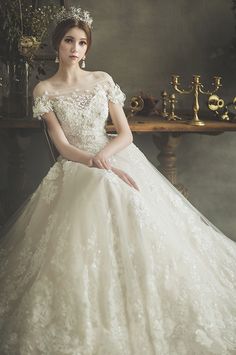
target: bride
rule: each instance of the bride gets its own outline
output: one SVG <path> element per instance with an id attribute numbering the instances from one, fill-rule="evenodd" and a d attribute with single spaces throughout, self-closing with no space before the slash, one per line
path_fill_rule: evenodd
<path id="1" fill-rule="evenodd" d="M 123 110 L 125 95 L 109 74 L 101 71 L 88 72 L 84 69 L 86 56 L 91 44 L 92 19 L 89 13 L 81 9 L 71 8 L 58 14 L 52 41 L 58 54 L 59 70 L 50 78 L 37 84 L 34 90 L 34 116 L 45 120 L 51 138 L 59 153 L 59 157 L 30 198 L 4 230 L 0 243 L 0 355 L 198 355 L 236 355 L 236 244 L 225 236 L 191 205 L 146 158 L 142 152 L 132 143 L 132 135 Z M 104 129 L 109 112 L 117 133 L 109 136 Z"/>

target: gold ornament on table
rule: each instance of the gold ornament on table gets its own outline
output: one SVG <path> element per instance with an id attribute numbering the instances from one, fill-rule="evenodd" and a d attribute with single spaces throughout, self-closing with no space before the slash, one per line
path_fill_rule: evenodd
<path id="1" fill-rule="evenodd" d="M 177 102 L 177 100 L 175 95 L 174 93 L 169 96 L 170 109 L 170 113 L 167 117 L 168 122 L 169 121 L 172 121 L 181 120 L 181 118 L 175 114 L 175 105 Z"/>
<path id="2" fill-rule="evenodd" d="M 133 96 L 130 101 L 130 112 L 127 117 L 128 119 L 132 118 L 135 114 L 143 109 L 144 105 L 144 101 L 141 96 Z"/>
<path id="3" fill-rule="evenodd" d="M 187 89 L 180 88 L 180 84 L 181 85 L 179 80 L 180 76 L 178 75 L 172 75 L 172 79 L 171 83 L 173 87 L 178 93 L 183 94 L 189 94 L 193 93 L 194 98 L 193 105 L 193 118 L 189 123 L 189 124 L 197 126 L 201 126 L 205 125 L 205 123 L 199 119 L 198 114 L 200 106 L 199 105 L 199 93 L 205 95 L 211 95 L 217 91 L 222 85 L 221 84 L 221 77 L 217 76 L 214 76 L 212 85 L 214 86 L 213 90 L 204 90 L 204 86 L 202 84 L 200 80 L 200 75 L 193 75 L 193 79 L 189 88 Z"/>
<path id="4" fill-rule="evenodd" d="M 236 98 L 235 96 L 232 102 L 232 106 L 233 104 L 235 111 L 236 109 Z"/>
<path id="5" fill-rule="evenodd" d="M 216 111 L 224 107 L 224 100 L 220 98 L 218 97 L 220 96 L 215 95 L 211 95 L 208 100 L 208 106 L 210 110 L 215 111 Z"/>
<path id="6" fill-rule="evenodd" d="M 230 121 L 236 118 L 236 116 L 232 117 L 229 112 L 228 107 L 233 107 L 236 112 L 236 97 L 234 97 L 232 101 L 231 101 L 226 104 L 225 103 L 223 99 L 216 95 L 211 95 L 208 100 L 208 101 L 207 105 L 210 110 L 215 112 L 219 119 L 223 121 Z"/>
<path id="7" fill-rule="evenodd" d="M 182 120 L 180 117 L 175 114 L 175 106 L 177 102 L 178 102 L 174 93 L 173 93 L 169 95 L 168 94 L 166 91 L 162 91 L 161 95 L 162 99 L 162 103 L 161 116 L 169 121 L 173 121 Z M 170 110 L 170 112 L 168 112 L 168 106 Z"/>
<path id="8" fill-rule="evenodd" d="M 168 116 L 168 111 L 167 109 L 169 100 L 168 95 L 168 94 L 165 90 L 161 92 L 162 102 L 161 116 L 164 118 L 167 118 Z"/>
<path id="9" fill-rule="evenodd" d="M 229 121 L 230 119 L 229 114 L 229 112 L 226 106 L 226 109 L 221 116 L 221 120 L 224 121 Z"/>
<path id="10" fill-rule="evenodd" d="M 156 107 L 159 100 L 155 97 L 154 96 L 149 94 L 142 91 L 141 91 L 139 95 L 131 97 L 130 106 L 131 111 L 128 117 L 129 118 L 133 117 L 136 113 L 143 116 L 147 116 L 159 114 Z"/>

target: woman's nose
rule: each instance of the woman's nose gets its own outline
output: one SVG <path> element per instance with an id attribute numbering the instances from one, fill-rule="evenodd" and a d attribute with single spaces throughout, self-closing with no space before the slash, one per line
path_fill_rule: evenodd
<path id="1" fill-rule="evenodd" d="M 77 43 L 73 43 L 72 50 L 74 53 L 76 51 L 77 52 L 79 48 L 79 44 Z"/>

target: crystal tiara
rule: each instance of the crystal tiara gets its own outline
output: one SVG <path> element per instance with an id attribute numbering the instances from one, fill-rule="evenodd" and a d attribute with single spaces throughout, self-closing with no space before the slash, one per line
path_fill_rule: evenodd
<path id="1" fill-rule="evenodd" d="M 80 8 L 73 7 L 69 7 L 67 10 L 65 7 L 62 7 L 56 15 L 55 17 L 55 21 L 57 24 L 61 22 L 69 19 L 73 19 L 78 20 L 84 22 L 91 28 L 92 28 L 92 24 L 93 20 L 89 12 Z"/>

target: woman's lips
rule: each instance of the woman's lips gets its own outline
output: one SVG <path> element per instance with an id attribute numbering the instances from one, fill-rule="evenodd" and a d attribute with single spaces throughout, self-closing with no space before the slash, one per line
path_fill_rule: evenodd
<path id="1" fill-rule="evenodd" d="M 70 58 L 77 59 L 78 59 L 78 56 L 70 56 Z"/>

